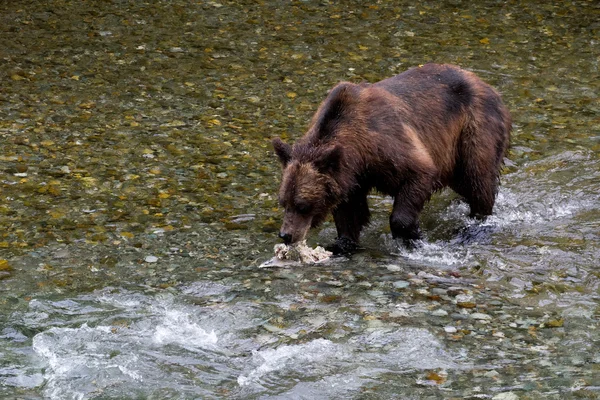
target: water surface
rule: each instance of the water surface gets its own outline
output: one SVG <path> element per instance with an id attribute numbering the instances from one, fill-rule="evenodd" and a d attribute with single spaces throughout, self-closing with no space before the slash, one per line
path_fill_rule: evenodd
<path id="1" fill-rule="evenodd" d="M 590 1 L 542 2 L 343 2 L 188 2 L 7 1 L 0 6 L 0 304 L 0 397 L 29 399 L 356 398 L 444 399 L 448 398 L 559 399 L 600 397 L 600 198 L 599 5 Z M 512 146 L 493 217 L 479 224 L 466 218 L 468 207 L 448 191 L 434 195 L 421 217 L 426 242 L 421 249 L 409 251 L 394 244 L 386 224 L 392 201 L 375 193 L 369 198 L 374 222 L 364 231 L 362 252 L 321 265 L 282 269 L 258 269 L 271 255 L 281 217 L 276 198 L 280 166 L 270 148 L 270 138 L 298 139 L 327 90 L 340 80 L 374 82 L 426 62 L 448 62 L 473 71 L 500 91 L 514 118 Z M 331 220 L 309 238 L 312 244 L 328 244 L 336 235 Z"/>

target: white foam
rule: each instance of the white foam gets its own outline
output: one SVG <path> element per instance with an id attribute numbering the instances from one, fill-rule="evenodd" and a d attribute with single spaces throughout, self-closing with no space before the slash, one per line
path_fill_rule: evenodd
<path id="1" fill-rule="evenodd" d="M 109 361 L 107 354 L 98 351 L 102 342 L 109 340 L 106 336 L 111 334 L 110 328 L 105 326 L 97 327 L 90 327 L 86 323 L 79 328 L 52 328 L 34 336 L 32 348 L 37 354 L 47 360 L 48 364 L 44 375 L 46 379 L 45 394 L 48 398 L 67 399 L 83 399 L 88 394 L 94 391 L 92 382 L 80 379 L 84 376 L 92 377 L 91 371 L 101 372 L 115 366 L 114 362 Z M 121 380 L 117 377 L 112 378 L 116 380 Z M 132 362 L 131 357 L 128 362 Z"/>
<path id="2" fill-rule="evenodd" d="M 44 394 L 47 398 L 66 399 L 82 399 L 115 387 L 126 387 L 131 390 L 147 390 L 149 385 L 158 384 L 166 374 L 161 368 L 162 362 L 168 362 L 170 354 L 194 354 L 202 359 L 205 351 L 220 352 L 219 335 L 211 324 L 215 311 L 175 303 L 172 296 L 151 297 L 124 291 L 113 293 L 103 291 L 96 300 L 110 308 L 111 315 L 106 322 L 101 319 L 94 322 L 95 326 L 85 323 L 78 327 L 53 327 L 33 337 L 33 351 L 46 362 Z M 55 305 L 51 302 L 36 301 L 33 309 L 47 309 L 50 313 Z M 78 309 L 89 300 L 76 299 L 71 302 L 74 309 Z M 229 328 L 235 331 L 235 320 L 227 313 Z M 166 350 L 165 346 L 174 345 L 184 350 Z M 181 382 L 168 382 L 166 387 L 177 387 Z M 129 319 L 132 312 L 129 307 L 135 308 L 135 317 Z"/>
<path id="3" fill-rule="evenodd" d="M 400 246 L 398 248 L 399 255 L 414 261 L 424 262 L 430 264 L 441 266 L 454 266 L 466 264 L 470 259 L 470 255 L 468 250 L 460 248 L 451 248 L 447 243 L 432 243 L 424 242 L 416 249 L 412 249 L 410 250 Z"/>
<path id="4" fill-rule="evenodd" d="M 290 388 L 285 392 L 273 398 L 313 398 L 317 399 L 340 398 L 359 392 L 361 387 L 387 373 L 403 373 L 415 370 L 440 369 L 466 369 L 470 368 L 466 355 L 452 354 L 429 330 L 416 328 L 396 328 L 371 331 L 350 339 L 345 343 L 335 343 L 325 339 L 317 339 L 304 344 L 279 346 L 277 348 L 253 351 L 251 363 L 253 367 L 238 377 L 237 382 L 244 389 L 246 394 L 260 392 L 273 386 Z"/>
<path id="5" fill-rule="evenodd" d="M 411 249 L 406 248 L 403 244 L 399 243 L 389 235 L 384 235 L 383 238 L 385 245 L 389 250 L 391 254 L 399 256 L 409 260 L 432 265 L 438 267 L 451 267 L 469 264 L 472 257 L 468 249 L 463 247 L 453 246 L 449 243 L 445 242 L 434 242 L 420 241 L 417 248 Z"/>
<path id="6" fill-rule="evenodd" d="M 291 389 L 279 395 L 271 395 L 267 398 L 275 400 L 279 399 L 283 400 L 294 399 L 328 400 L 333 398 L 344 399 L 357 398 L 356 394 L 361 392 L 361 388 L 372 382 L 376 382 L 376 375 L 372 377 L 373 371 L 369 369 L 359 367 L 357 369 L 344 374 L 329 375 L 317 380 L 309 380 L 297 382 Z"/>
<path id="7" fill-rule="evenodd" d="M 4 379 L 0 379 L 0 386 L 4 385 L 30 389 L 41 386 L 44 382 L 43 376 L 39 373 L 29 374 L 25 371 L 20 370 L 16 369 L 11 369 L 8 377 Z M 0 377 L 6 374 L 6 371 L 0 368 Z"/>
<path id="8" fill-rule="evenodd" d="M 589 207 L 592 203 L 587 199 L 575 199 L 564 196 L 548 196 L 544 199 L 534 199 L 527 201 L 527 197 L 504 189 L 498 195 L 496 204 L 495 213 L 489 217 L 481 225 L 491 225 L 501 227 L 518 224 L 541 224 L 558 219 L 575 215 L 576 213 Z"/>
<path id="9" fill-rule="evenodd" d="M 197 323 L 191 320 L 191 316 L 187 312 L 176 309 L 165 310 L 161 323 L 156 328 L 153 335 L 154 342 L 161 345 L 168 344 L 176 344 L 187 349 L 215 349 L 218 341 L 218 337 L 214 330 L 208 332 Z"/>
<path id="10" fill-rule="evenodd" d="M 253 351 L 252 358 L 252 363 L 256 366 L 245 374 L 238 377 L 237 381 L 240 386 L 259 385 L 262 378 L 266 375 L 272 374 L 279 371 L 286 370 L 301 371 L 307 374 L 311 374 L 322 369 L 329 361 L 338 360 L 348 357 L 346 356 L 342 347 L 326 339 L 317 339 L 305 344 L 299 345 L 284 345 L 274 349 L 270 349 Z"/>
<path id="11" fill-rule="evenodd" d="M 141 295 L 132 300 L 132 294 L 126 291 L 110 293 L 102 291 L 100 304 L 104 304 L 107 310 L 94 314 L 89 322 L 76 327 L 53 327 L 33 337 L 33 350 L 45 362 L 43 380 L 39 377 L 32 383 L 43 385 L 44 397 L 60 399 L 82 399 L 100 396 L 133 397 L 159 390 L 169 390 L 190 397 L 209 397 L 222 382 L 238 382 L 241 397 L 274 391 L 292 396 L 302 393 L 323 394 L 320 398 L 332 398 L 355 392 L 372 380 L 389 371 L 402 373 L 409 369 L 446 368 L 460 368 L 462 364 L 426 329 L 397 328 L 365 333 L 340 343 L 320 338 L 308 342 L 277 346 L 275 341 L 264 341 L 248 335 L 247 328 L 256 329 L 264 318 L 259 307 L 249 303 L 228 303 L 225 309 L 220 305 L 201 306 L 178 303 L 173 296 L 163 295 L 154 297 Z M 45 309 L 54 315 L 52 301 L 38 301 L 34 311 Z M 87 295 L 68 303 L 77 310 L 90 301 Z M 133 317 L 117 304 L 137 307 Z M 261 343 L 276 347 L 259 349 Z"/>

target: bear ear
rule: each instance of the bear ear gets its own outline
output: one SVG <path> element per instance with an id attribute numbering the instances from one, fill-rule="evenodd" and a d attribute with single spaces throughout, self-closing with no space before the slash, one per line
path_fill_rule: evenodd
<path id="1" fill-rule="evenodd" d="M 315 119 L 315 125 L 318 139 L 323 140 L 329 140 L 335 135 L 336 129 L 343 120 L 346 112 L 355 100 L 360 88 L 355 84 L 348 82 L 342 82 L 333 88 L 318 110 Z"/>
<path id="2" fill-rule="evenodd" d="M 313 163 L 318 171 L 324 174 L 331 174 L 339 171 L 341 163 L 342 153 L 342 148 L 340 145 L 336 145 L 325 150 L 320 153 Z"/>
<path id="3" fill-rule="evenodd" d="M 282 165 L 284 168 L 288 164 L 291 159 L 292 147 L 288 144 L 284 143 L 280 138 L 277 137 L 272 139 L 272 144 L 274 148 L 275 152 L 279 158 Z"/>

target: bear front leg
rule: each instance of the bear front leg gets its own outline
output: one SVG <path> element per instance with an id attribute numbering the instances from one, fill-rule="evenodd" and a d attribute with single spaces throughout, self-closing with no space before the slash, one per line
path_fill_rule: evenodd
<path id="1" fill-rule="evenodd" d="M 429 187 L 425 188 L 417 182 L 410 184 L 405 184 L 399 194 L 395 196 L 392 214 L 390 217 L 390 228 L 394 239 L 402 239 L 404 243 L 407 247 L 415 247 L 417 241 L 421 239 L 421 234 L 419 226 L 419 215 L 425 203 L 429 198 L 431 194 Z"/>
<path id="2" fill-rule="evenodd" d="M 358 246 L 360 233 L 363 227 L 369 222 L 370 216 L 368 205 L 366 192 L 358 192 L 350 195 L 347 200 L 339 204 L 332 212 L 336 226 L 338 235 L 335 242 L 327 248 L 335 254 L 345 254 L 353 252 Z"/>
<path id="3" fill-rule="evenodd" d="M 406 247 L 415 247 L 417 241 L 421 239 L 421 235 L 418 218 L 418 213 L 415 213 L 410 210 L 403 209 L 397 211 L 395 206 L 390 218 L 390 226 L 393 238 L 396 239 L 401 239 Z"/>

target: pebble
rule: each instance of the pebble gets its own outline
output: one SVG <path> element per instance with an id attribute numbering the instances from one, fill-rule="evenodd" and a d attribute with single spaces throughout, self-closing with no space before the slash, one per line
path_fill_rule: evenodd
<path id="1" fill-rule="evenodd" d="M 53 258 L 56 259 L 64 259 L 69 257 L 70 255 L 69 251 L 66 249 L 60 249 L 53 254 Z"/>
<path id="2" fill-rule="evenodd" d="M 457 332 L 457 328 L 453 326 L 447 326 L 443 328 L 446 333 L 455 333 Z"/>
<path id="3" fill-rule="evenodd" d="M 473 300 L 473 296 L 472 295 L 464 294 L 458 294 L 455 298 L 458 304 L 459 303 L 467 303 L 472 301 Z"/>
<path id="4" fill-rule="evenodd" d="M 391 264 L 390 264 L 386 266 L 387 269 L 392 272 L 396 272 L 401 271 L 401 267 L 397 265 Z"/>
<path id="5" fill-rule="evenodd" d="M 496 370 L 492 370 L 485 373 L 484 376 L 488 378 L 496 378 L 500 375 Z"/>
<path id="6" fill-rule="evenodd" d="M 381 291 L 377 290 L 370 290 L 366 292 L 371 296 L 374 297 L 383 297 L 384 295 L 385 294 Z"/>
<path id="7" fill-rule="evenodd" d="M 235 223 L 239 223 L 251 221 L 255 219 L 256 215 L 254 214 L 239 214 L 241 215 L 236 215 L 231 217 L 231 222 Z"/>
<path id="8" fill-rule="evenodd" d="M 391 312 L 389 315 L 389 316 L 393 318 L 408 317 L 409 315 L 409 313 L 407 311 L 403 310 L 399 309 L 401 310 L 396 310 Z"/>
<path id="9" fill-rule="evenodd" d="M 158 257 L 150 255 L 145 257 L 144 261 L 148 263 L 156 263 L 158 261 Z"/>
<path id="10" fill-rule="evenodd" d="M 585 360 L 583 358 L 579 357 L 572 357 L 571 360 L 571 364 L 575 366 L 581 366 L 585 364 Z"/>
<path id="11" fill-rule="evenodd" d="M 282 329 L 276 326 L 271 324 L 266 323 L 262 325 L 263 328 L 269 332 L 274 333 L 278 333 L 282 331 Z"/>
<path id="12" fill-rule="evenodd" d="M 472 319 L 481 320 L 491 320 L 492 318 L 490 315 L 482 313 L 474 313 L 470 315 Z"/>
<path id="13" fill-rule="evenodd" d="M 383 326 L 384 326 L 384 322 L 380 320 L 376 319 L 372 320 L 368 320 L 367 322 L 367 326 L 369 327 L 369 329 L 379 328 Z"/>
<path id="14" fill-rule="evenodd" d="M 399 281 L 395 281 L 393 284 L 394 288 L 401 289 L 402 289 L 406 288 L 410 286 L 410 284 L 408 281 L 400 280 Z"/>
<path id="15" fill-rule="evenodd" d="M 546 359 L 543 359 L 539 361 L 539 365 L 543 367 L 552 367 L 553 365 L 553 364 L 550 360 Z"/>
<path id="16" fill-rule="evenodd" d="M 15 167 L 16 171 L 20 173 L 24 173 L 28 171 L 28 166 L 23 164 L 17 164 Z"/>
<path id="17" fill-rule="evenodd" d="M 437 309 L 431 312 L 431 315 L 436 316 L 447 316 L 448 314 L 449 313 L 445 310 L 440 308 L 441 309 Z"/>
<path id="18" fill-rule="evenodd" d="M 466 289 L 462 287 L 454 286 L 452 286 L 447 289 L 448 294 L 455 296 L 466 291 Z"/>

